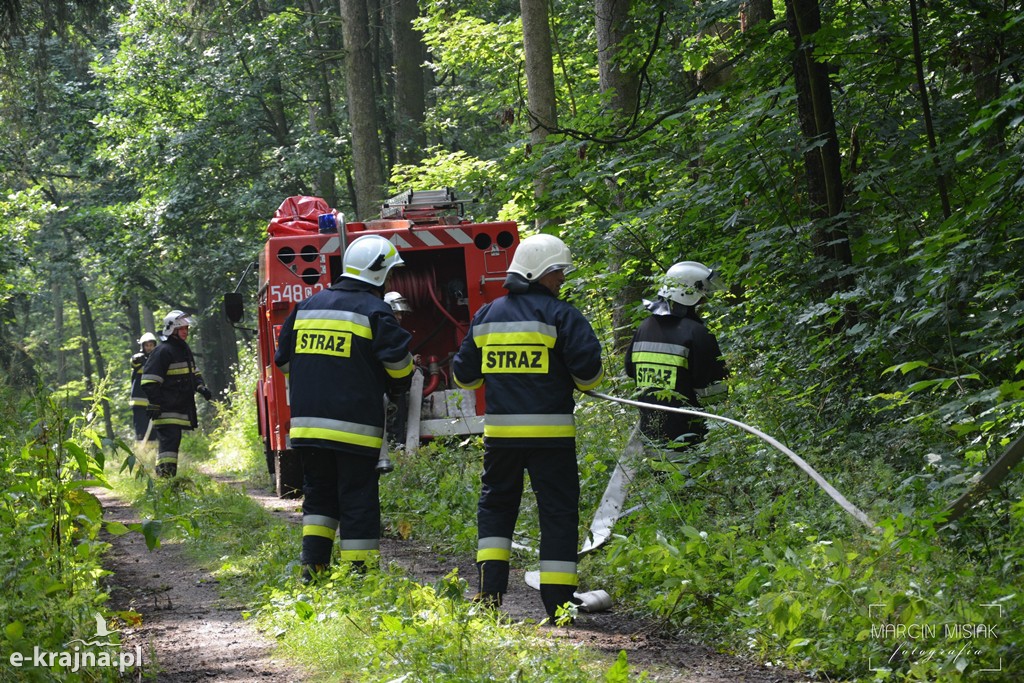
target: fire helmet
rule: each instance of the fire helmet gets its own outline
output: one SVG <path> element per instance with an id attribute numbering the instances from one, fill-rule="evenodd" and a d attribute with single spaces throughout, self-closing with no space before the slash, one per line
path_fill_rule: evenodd
<path id="1" fill-rule="evenodd" d="M 179 310 L 173 310 L 164 317 L 161 335 L 165 338 L 170 337 L 178 328 L 190 326 L 194 323 L 185 313 Z"/>
<path id="2" fill-rule="evenodd" d="M 396 291 L 390 291 L 385 293 L 383 298 L 385 302 L 389 304 L 394 312 L 400 312 L 404 313 L 413 311 L 411 307 L 401 293 Z"/>
<path id="3" fill-rule="evenodd" d="M 675 264 L 667 270 L 662 286 L 658 293 L 659 297 L 684 305 L 691 306 L 695 305 L 703 298 L 709 294 L 722 288 L 721 279 L 716 272 L 701 263 L 692 261 L 684 261 Z"/>
<path id="4" fill-rule="evenodd" d="M 542 234 L 537 234 L 522 240 L 517 248 L 510 265 L 508 271 L 520 275 L 528 281 L 533 282 L 553 271 L 560 270 L 567 272 L 572 269 L 572 259 L 570 251 L 566 244 L 559 238 L 552 235 Z"/>
<path id="5" fill-rule="evenodd" d="M 137 343 L 141 346 L 147 342 L 153 342 L 154 344 L 158 342 L 157 338 L 154 334 L 150 332 L 146 332 L 139 338 Z"/>
<path id="6" fill-rule="evenodd" d="M 343 258 L 343 269 L 342 276 L 358 280 L 378 287 L 382 287 L 388 274 L 392 267 L 405 265 L 396 248 L 390 241 L 380 235 L 365 235 L 356 239 L 346 248 Z"/>

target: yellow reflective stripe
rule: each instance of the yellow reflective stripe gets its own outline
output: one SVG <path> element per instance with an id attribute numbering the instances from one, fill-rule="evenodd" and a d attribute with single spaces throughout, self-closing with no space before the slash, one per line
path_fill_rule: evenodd
<path id="1" fill-rule="evenodd" d="M 479 347 L 502 345 L 541 345 L 553 349 L 557 337 L 534 331 L 520 331 L 518 332 L 497 332 L 482 334 L 474 334 L 474 342 Z"/>
<path id="2" fill-rule="evenodd" d="M 380 448 L 383 441 L 383 428 L 353 422 L 314 417 L 292 417 L 290 432 L 291 438 L 322 439 L 375 448 Z"/>
<path id="3" fill-rule="evenodd" d="M 156 462 L 159 466 L 159 464 L 165 464 L 172 463 L 176 464 L 178 461 L 178 452 L 162 452 L 158 453 Z"/>
<path id="4" fill-rule="evenodd" d="M 372 339 L 372 331 L 370 327 L 362 325 L 352 321 L 346 320 L 308 319 L 299 320 L 297 319 L 294 326 L 295 331 L 310 330 L 341 332 L 347 332 L 368 339 Z"/>
<path id="5" fill-rule="evenodd" d="M 511 554 L 512 538 L 491 536 L 478 538 L 478 549 L 476 559 L 477 562 L 492 560 L 509 561 Z"/>
<path id="6" fill-rule="evenodd" d="M 665 354 L 677 356 L 688 357 L 690 349 L 683 345 L 662 342 L 638 341 L 633 345 L 632 350 L 634 353 L 639 352 L 649 352 Z"/>
<path id="7" fill-rule="evenodd" d="M 410 375 L 414 369 L 413 359 L 411 354 L 407 354 L 401 361 L 395 362 L 384 362 L 383 365 L 388 375 L 394 378 L 401 378 Z"/>
<path id="8" fill-rule="evenodd" d="M 458 386 L 465 389 L 474 390 L 482 386 L 484 382 L 483 378 L 478 379 L 474 382 L 467 383 L 462 381 L 455 375 L 453 375 L 453 379 Z"/>
<path id="9" fill-rule="evenodd" d="M 148 406 L 149 404 L 148 399 L 138 398 L 134 398 L 129 401 L 129 405 L 136 406 Z"/>
<path id="10" fill-rule="evenodd" d="M 582 380 L 573 376 L 574 383 L 580 391 L 587 391 L 592 389 L 599 385 L 602 381 L 604 376 L 603 368 L 596 376 L 596 377 L 590 380 Z"/>
<path id="11" fill-rule="evenodd" d="M 499 438 L 515 438 L 519 437 L 536 438 L 555 438 L 574 437 L 576 433 L 573 415 L 569 414 L 488 414 L 485 418 L 484 435 Z"/>
<path id="12" fill-rule="evenodd" d="M 302 530 L 302 536 L 317 536 L 333 540 L 337 531 L 329 527 L 312 524 L 304 524 Z"/>
<path id="13" fill-rule="evenodd" d="M 379 554 L 379 550 L 341 550 L 339 554 L 341 561 L 350 562 L 358 562 L 356 561 L 368 562 L 374 560 Z"/>
<path id="14" fill-rule="evenodd" d="M 723 382 L 717 382 L 705 388 L 696 390 L 696 394 L 701 403 L 706 404 L 712 404 L 717 403 L 728 397 L 728 385 Z"/>
<path id="15" fill-rule="evenodd" d="M 637 352 L 633 351 L 631 358 L 635 364 L 644 363 L 649 363 L 670 366 L 675 366 L 684 368 L 688 368 L 688 358 L 681 356 L 669 354 L 650 352 Z"/>
<path id="16" fill-rule="evenodd" d="M 510 550 L 502 548 L 482 548 L 477 550 L 476 559 L 477 562 L 490 561 L 488 560 L 510 561 L 511 554 Z"/>
<path id="17" fill-rule="evenodd" d="M 555 585 L 578 586 L 578 577 L 576 573 L 554 572 L 548 572 L 540 571 L 540 583 L 543 585 Z"/>
<path id="18" fill-rule="evenodd" d="M 350 562 L 361 561 L 365 562 L 376 558 L 379 552 L 379 539 L 346 539 L 339 542 L 340 560 Z"/>
<path id="19" fill-rule="evenodd" d="M 383 438 L 324 428 L 308 427 L 296 427 L 292 426 L 290 433 L 292 439 L 319 439 L 335 441 L 374 448 L 380 448 L 383 442 Z"/>
<path id="20" fill-rule="evenodd" d="M 171 425 L 191 427 L 191 423 L 190 419 L 178 418 L 156 417 L 158 418 L 153 419 L 154 426 Z"/>
<path id="21" fill-rule="evenodd" d="M 576 433 L 575 425 L 494 425 L 488 424 L 485 417 L 484 437 L 507 438 L 518 438 L 522 437 L 535 438 L 555 438 L 574 437 Z"/>
<path id="22" fill-rule="evenodd" d="M 158 383 L 163 383 L 164 378 L 158 375 L 146 374 L 141 376 L 141 384 Z"/>

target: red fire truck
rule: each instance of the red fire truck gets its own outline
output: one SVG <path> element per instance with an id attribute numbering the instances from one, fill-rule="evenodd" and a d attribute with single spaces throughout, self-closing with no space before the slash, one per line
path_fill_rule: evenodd
<path id="1" fill-rule="evenodd" d="M 284 377 L 273 363 L 279 330 L 296 303 L 329 286 L 340 273 L 342 255 L 348 242 L 364 234 L 379 234 L 394 243 L 406 266 L 394 269 L 387 289 L 399 292 L 413 309 L 403 315 L 401 323 L 413 336 L 409 351 L 419 359 L 406 411 L 397 422 L 407 427 L 400 439 L 407 449 L 416 448 L 421 440 L 437 436 L 483 433 L 483 390 L 472 392 L 454 386 L 450 363 L 468 329 L 472 316 L 483 304 L 505 294 L 502 285 L 519 239 L 516 222 L 475 223 L 463 216 L 463 204 L 450 189 L 424 191 L 407 191 L 388 200 L 382 207 L 380 219 L 346 223 L 343 216 L 316 197 L 290 197 L 283 202 L 268 226 L 268 238 L 259 256 L 257 317 L 258 357 L 260 376 L 255 394 L 260 432 L 278 495 L 292 495 L 301 490 L 301 465 L 290 448 L 288 437 L 290 415 Z M 239 293 L 225 296 L 225 309 L 232 322 L 240 321 L 244 304 Z"/>

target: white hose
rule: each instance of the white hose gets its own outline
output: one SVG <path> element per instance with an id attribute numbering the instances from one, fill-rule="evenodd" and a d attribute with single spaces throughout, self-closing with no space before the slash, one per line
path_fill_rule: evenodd
<path id="1" fill-rule="evenodd" d="M 685 408 L 679 408 L 659 405 L 615 397 L 595 391 L 585 391 L 588 395 L 610 401 L 638 407 L 678 413 L 725 422 L 733 425 L 756 436 L 784 454 L 802 470 L 807 474 L 838 504 L 849 514 L 873 531 L 877 532 L 881 529 L 871 521 L 866 514 L 851 503 L 798 455 L 772 437 L 755 428 L 734 419 Z"/>

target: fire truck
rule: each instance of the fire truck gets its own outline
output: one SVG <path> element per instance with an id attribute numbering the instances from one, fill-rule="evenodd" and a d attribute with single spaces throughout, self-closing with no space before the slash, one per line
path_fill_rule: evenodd
<path id="1" fill-rule="evenodd" d="M 505 294 L 502 285 L 520 236 L 515 222 L 474 222 L 464 216 L 464 203 L 448 188 L 428 191 L 407 191 L 384 202 L 379 219 L 351 223 L 319 197 L 291 196 L 282 203 L 267 227 L 268 237 L 259 256 L 256 310 L 259 374 L 255 396 L 260 434 L 278 496 L 292 496 L 301 491 L 301 465 L 288 440 L 290 414 L 285 378 L 273 361 L 282 324 L 298 302 L 327 287 L 339 276 L 345 246 L 361 235 L 378 234 L 394 243 L 406 265 L 392 271 L 387 290 L 399 292 L 412 309 L 402 315 L 401 325 L 413 335 L 409 350 L 418 361 L 407 406 L 391 423 L 406 426 L 397 439 L 408 451 L 417 448 L 421 440 L 444 435 L 482 434 L 484 406 L 483 390 L 469 391 L 453 385 L 451 361 L 467 331 L 473 315 L 482 305 Z M 232 322 L 240 322 L 245 305 L 238 292 L 225 295 L 225 311 Z"/>

